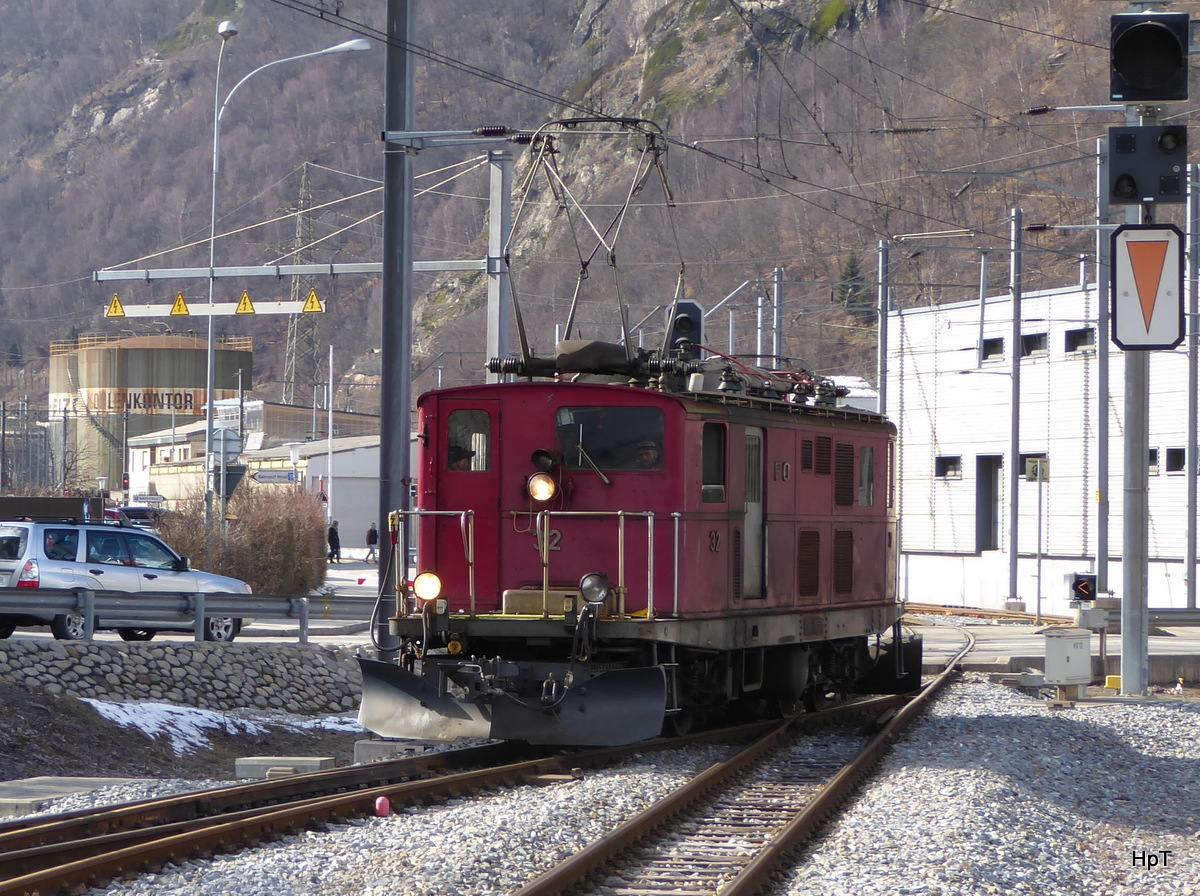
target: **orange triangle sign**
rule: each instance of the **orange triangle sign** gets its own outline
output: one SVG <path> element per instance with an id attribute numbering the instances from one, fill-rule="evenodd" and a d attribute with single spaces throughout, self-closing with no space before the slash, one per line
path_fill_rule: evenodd
<path id="1" fill-rule="evenodd" d="M 108 306 L 105 316 L 110 318 L 115 317 L 125 317 L 125 313 L 118 294 L 114 294 Z"/>
<path id="2" fill-rule="evenodd" d="M 255 310 L 251 301 L 248 291 L 244 291 L 241 296 L 240 300 L 235 310 L 235 314 L 254 314 Z"/>
<path id="3" fill-rule="evenodd" d="M 1162 277 L 1169 245 L 1167 240 L 1130 240 L 1127 245 L 1134 281 L 1146 328 L 1149 330 Z"/>
<path id="4" fill-rule="evenodd" d="M 190 312 L 181 291 L 177 296 L 170 312 L 170 316 L 189 316 Z"/>

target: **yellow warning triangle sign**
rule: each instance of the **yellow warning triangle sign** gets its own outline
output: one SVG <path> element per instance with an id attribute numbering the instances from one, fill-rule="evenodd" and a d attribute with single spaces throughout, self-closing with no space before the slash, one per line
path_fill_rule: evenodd
<path id="1" fill-rule="evenodd" d="M 118 294 L 114 294 L 107 308 L 105 316 L 110 318 L 115 317 L 125 317 L 125 313 Z"/>
<path id="2" fill-rule="evenodd" d="M 170 312 L 170 316 L 189 316 L 190 312 L 181 291 L 177 296 Z"/>
<path id="3" fill-rule="evenodd" d="M 315 289 L 311 289 L 302 310 L 302 313 L 323 313 L 324 309 L 317 295 Z"/>
<path id="4" fill-rule="evenodd" d="M 248 291 L 244 291 L 235 310 L 235 314 L 254 314 L 255 310 L 251 301 Z"/>

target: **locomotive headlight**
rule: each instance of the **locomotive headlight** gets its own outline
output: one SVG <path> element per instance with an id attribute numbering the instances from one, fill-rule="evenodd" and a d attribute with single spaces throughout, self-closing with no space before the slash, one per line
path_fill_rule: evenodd
<path id="1" fill-rule="evenodd" d="M 591 573 L 586 575 L 581 579 L 579 587 L 583 598 L 590 604 L 600 604 L 606 601 L 612 592 L 607 573 Z"/>
<path id="2" fill-rule="evenodd" d="M 423 601 L 430 601 L 436 599 L 440 594 L 442 586 L 439 577 L 431 572 L 423 572 L 413 580 L 413 591 L 416 597 Z"/>
<path id="3" fill-rule="evenodd" d="M 538 449 L 533 452 L 530 458 L 531 462 L 536 469 L 542 472 L 548 472 L 552 469 L 556 462 L 555 455 L 550 451 L 543 449 Z"/>
<path id="4" fill-rule="evenodd" d="M 534 501 L 544 502 L 552 499 L 556 493 L 557 486 L 553 478 L 547 473 L 540 472 L 532 475 L 528 481 L 527 486 L 529 494 Z"/>

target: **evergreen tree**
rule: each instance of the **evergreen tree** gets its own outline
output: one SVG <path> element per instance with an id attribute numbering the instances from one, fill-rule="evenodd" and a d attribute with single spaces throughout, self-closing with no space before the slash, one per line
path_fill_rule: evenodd
<path id="1" fill-rule="evenodd" d="M 873 300 L 867 289 L 867 283 L 862 268 L 862 261 L 857 251 L 852 251 L 843 264 L 839 282 L 835 291 L 835 301 L 856 318 L 863 321 L 868 321 L 874 318 L 876 314 Z"/>

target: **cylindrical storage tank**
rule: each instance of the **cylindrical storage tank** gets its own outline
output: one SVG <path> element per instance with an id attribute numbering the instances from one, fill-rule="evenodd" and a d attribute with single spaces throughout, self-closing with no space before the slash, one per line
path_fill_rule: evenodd
<path id="1" fill-rule="evenodd" d="M 105 475 L 113 488 L 119 487 L 125 466 L 128 438 L 176 426 L 181 427 L 204 419 L 207 381 L 207 339 L 189 336 L 157 335 L 133 337 L 83 336 L 71 342 L 52 343 L 50 363 L 50 422 L 66 422 L 66 436 L 62 439 L 69 467 L 79 471 L 72 477 L 86 483 Z M 217 400 L 237 397 L 239 386 L 244 390 L 252 389 L 252 339 L 248 337 L 221 337 L 216 340 L 214 358 L 214 396 Z"/>

